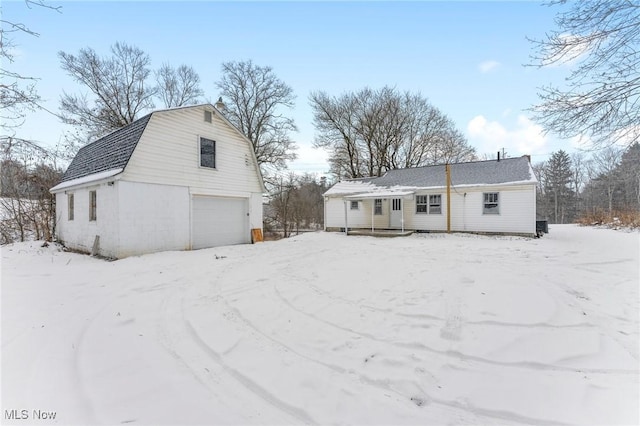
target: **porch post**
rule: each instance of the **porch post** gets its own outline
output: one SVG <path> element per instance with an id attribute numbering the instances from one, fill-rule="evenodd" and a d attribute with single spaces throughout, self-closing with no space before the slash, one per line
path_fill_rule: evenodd
<path id="1" fill-rule="evenodd" d="M 347 200 L 343 198 L 344 207 L 345 223 L 345 235 L 348 235 L 348 213 L 347 204 Z"/>
<path id="2" fill-rule="evenodd" d="M 374 217 L 375 203 L 375 199 L 371 199 L 373 200 L 372 204 L 371 215 L 371 224 L 372 234 L 374 231 Z"/>
<path id="3" fill-rule="evenodd" d="M 401 226 L 402 234 L 404 231 L 404 209 L 405 199 L 403 198 L 401 198 Z"/>

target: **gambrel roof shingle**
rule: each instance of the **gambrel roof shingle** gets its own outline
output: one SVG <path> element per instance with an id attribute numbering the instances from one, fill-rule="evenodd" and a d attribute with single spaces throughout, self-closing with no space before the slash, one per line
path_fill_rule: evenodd
<path id="1" fill-rule="evenodd" d="M 81 148 L 76 155 L 64 174 L 61 182 L 64 182 L 107 171 L 117 169 L 124 169 L 127 164 L 151 117 L 151 113 Z"/>

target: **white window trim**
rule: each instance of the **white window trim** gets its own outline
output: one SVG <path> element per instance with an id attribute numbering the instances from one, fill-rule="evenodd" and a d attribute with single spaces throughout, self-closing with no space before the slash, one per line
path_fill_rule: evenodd
<path id="1" fill-rule="evenodd" d="M 499 192 L 483 192 L 482 199 L 482 207 L 483 215 L 492 215 L 490 216 L 499 215 L 500 213 L 500 199 Z M 485 196 L 490 194 L 494 194 L 496 195 L 496 199 L 495 203 L 485 201 Z M 489 212 L 485 209 L 487 204 L 496 204 L 496 211 L 494 212 Z"/>
<path id="2" fill-rule="evenodd" d="M 428 197 L 428 210 L 429 214 L 440 215 L 442 214 L 442 194 L 430 194 Z M 436 197 L 436 196 L 440 198 L 440 201 L 438 205 L 440 211 L 436 212 L 432 212 L 432 208 L 431 197 Z"/>
<path id="3" fill-rule="evenodd" d="M 97 190 L 90 190 L 89 193 L 89 222 L 93 222 L 97 221 Z M 95 200 L 95 205 L 92 201 L 92 194 L 94 194 Z"/>
<path id="4" fill-rule="evenodd" d="M 374 215 L 383 215 L 383 202 L 382 198 L 377 198 L 379 199 L 374 199 L 373 204 L 374 211 Z M 379 207 L 379 212 L 375 209 L 378 207 Z M 378 203 L 379 201 L 379 205 Z"/>
<path id="5" fill-rule="evenodd" d="M 75 198 L 74 193 L 68 193 L 67 196 L 67 220 L 70 221 L 74 221 L 75 217 Z"/>
<path id="6" fill-rule="evenodd" d="M 198 136 L 198 140 L 197 144 L 198 150 L 198 167 L 202 169 L 209 170 L 218 170 L 218 160 L 217 141 L 208 137 Z M 214 167 L 211 167 L 202 165 L 202 141 L 203 139 L 214 142 Z"/>
<path id="7" fill-rule="evenodd" d="M 428 214 L 428 209 L 429 203 L 428 205 L 429 196 L 424 194 L 419 194 L 421 195 L 416 195 L 416 205 L 415 214 L 423 215 Z M 425 206 L 425 210 L 424 212 L 420 211 L 418 211 L 418 206 L 424 205 Z M 425 197 L 426 202 L 419 202 L 419 197 Z"/>

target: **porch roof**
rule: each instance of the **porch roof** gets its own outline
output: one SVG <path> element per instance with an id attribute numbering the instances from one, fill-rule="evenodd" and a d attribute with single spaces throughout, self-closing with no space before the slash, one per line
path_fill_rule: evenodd
<path id="1" fill-rule="evenodd" d="M 353 194 L 344 196 L 343 198 L 352 200 L 359 199 L 367 199 L 390 198 L 408 198 L 412 197 L 415 193 L 415 191 L 410 191 L 376 191 L 357 194 Z"/>

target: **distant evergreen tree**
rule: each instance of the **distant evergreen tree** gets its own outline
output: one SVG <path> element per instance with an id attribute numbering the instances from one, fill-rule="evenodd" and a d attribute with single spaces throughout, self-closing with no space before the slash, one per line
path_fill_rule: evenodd
<path id="1" fill-rule="evenodd" d="M 552 223 L 565 223 L 570 222 L 574 219 L 575 213 L 575 194 L 571 187 L 573 173 L 571 159 L 565 151 L 561 150 L 552 154 L 546 165 L 546 169 L 544 175 L 545 196 L 548 197 L 547 202 L 551 209 L 551 219 Z"/>

